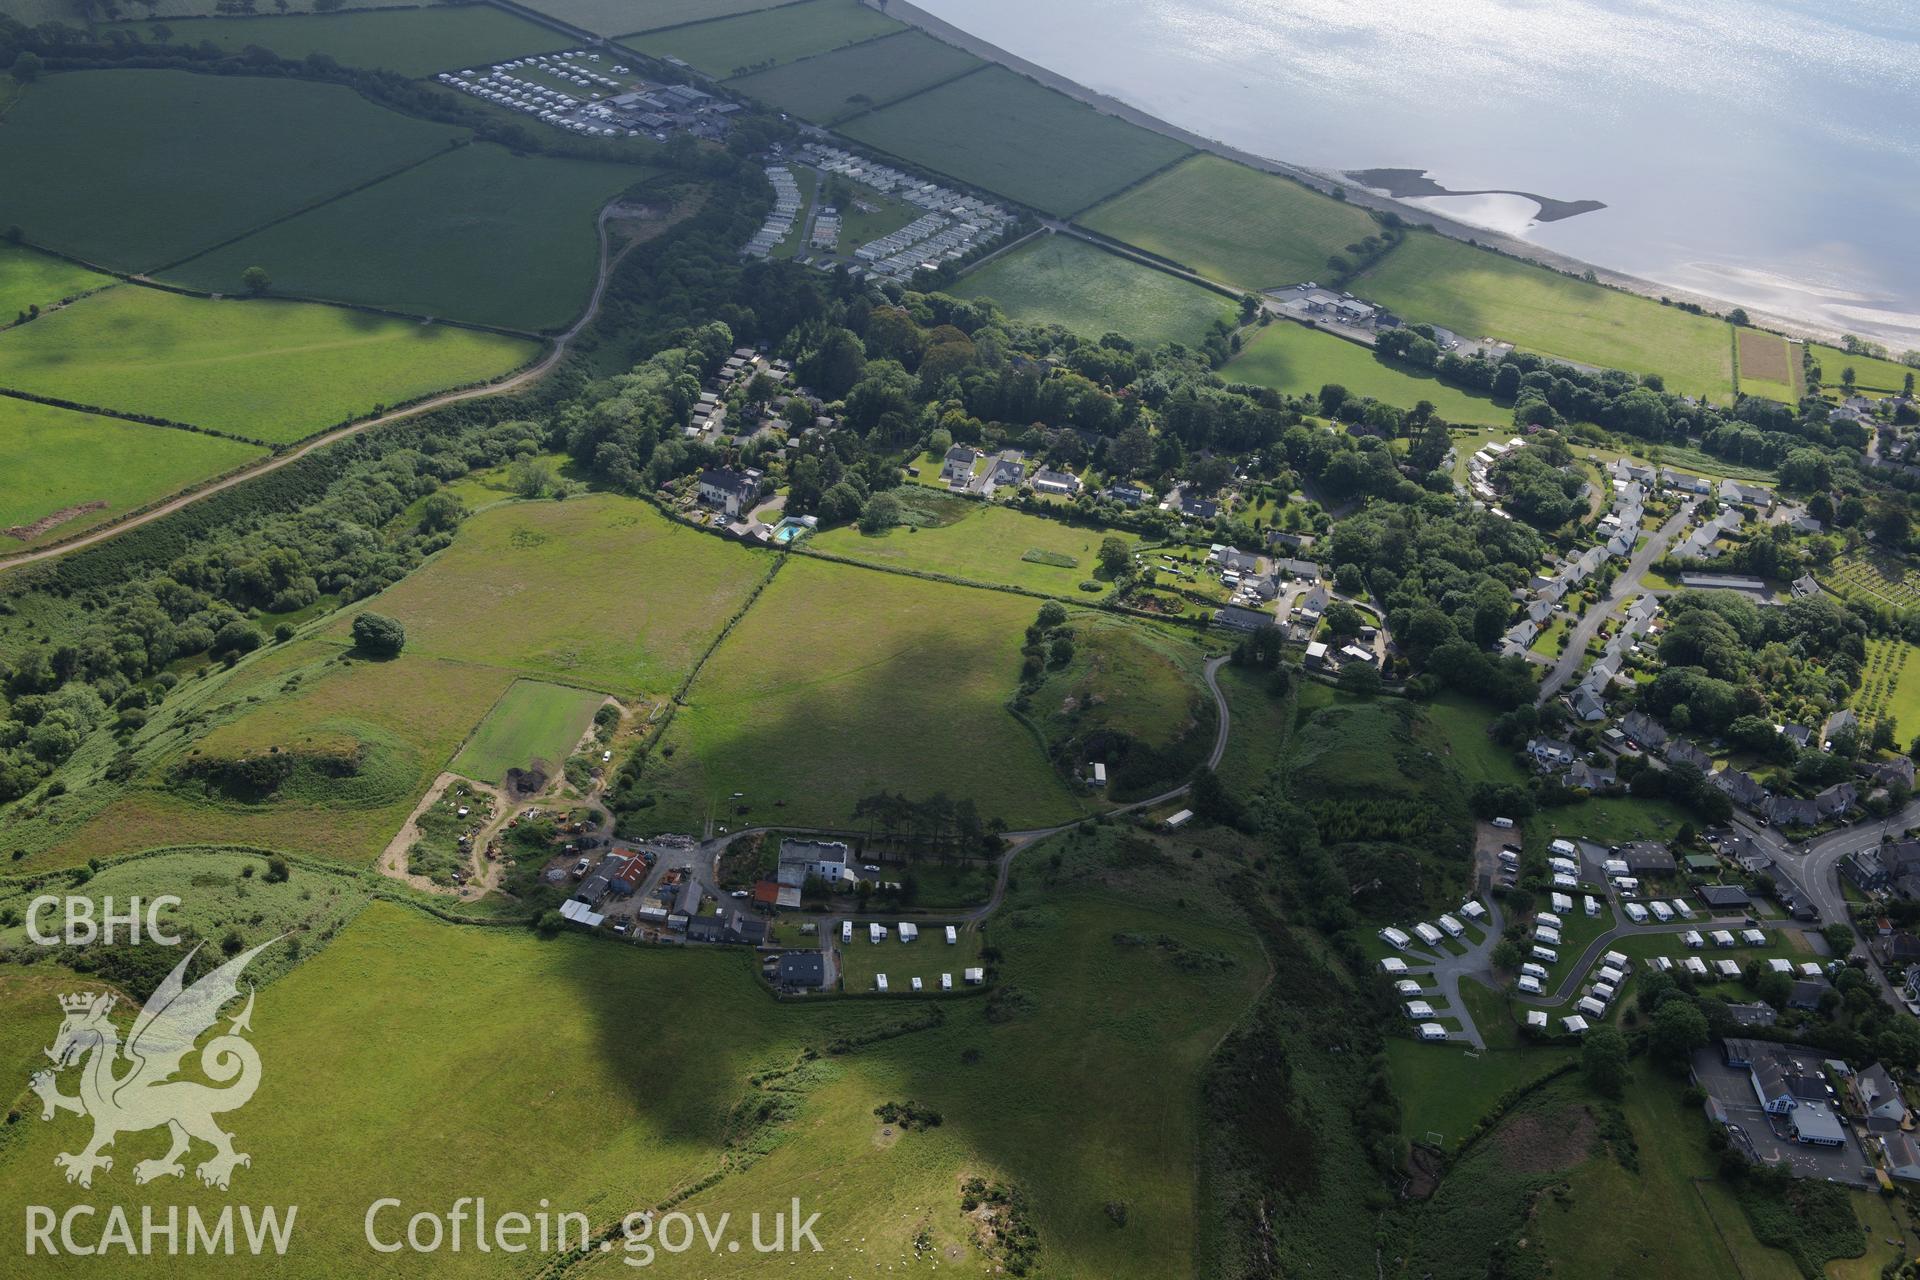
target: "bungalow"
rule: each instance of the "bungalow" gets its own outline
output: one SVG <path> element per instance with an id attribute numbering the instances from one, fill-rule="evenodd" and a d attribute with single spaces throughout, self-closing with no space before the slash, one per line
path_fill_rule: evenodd
<path id="1" fill-rule="evenodd" d="M 1070 497 L 1077 496 L 1083 487 L 1082 481 L 1073 474 L 1042 468 L 1035 471 L 1032 478 L 1031 485 L 1036 492 L 1059 496 Z"/>
<path id="2" fill-rule="evenodd" d="M 1137 508 L 1147 501 L 1149 495 L 1145 490 L 1130 484 L 1114 484 L 1104 490 L 1102 496 L 1109 500 L 1131 508 Z"/>
<path id="3" fill-rule="evenodd" d="M 985 473 L 976 484 L 979 491 L 990 498 L 999 487 L 1018 487 L 1026 478 L 1024 454 L 1017 450 L 1004 450 L 991 460 Z"/>
<path id="4" fill-rule="evenodd" d="M 1265 611 L 1230 605 L 1215 611 L 1211 619 L 1212 625 L 1236 631 L 1251 632 L 1274 625 L 1274 618 Z"/>
<path id="5" fill-rule="evenodd" d="M 1750 905 L 1750 898 L 1744 888 L 1734 885 L 1711 884 L 1699 886 L 1695 891 L 1707 906 L 1716 910 L 1743 910 Z"/>
<path id="6" fill-rule="evenodd" d="M 776 969 L 776 983 L 784 989 L 819 989 L 825 986 L 825 977 L 823 955 L 818 949 L 805 951 L 784 953 L 779 959 Z"/>
<path id="7" fill-rule="evenodd" d="M 964 445 L 954 445 L 945 454 L 940 475 L 941 479 L 953 487 L 965 487 L 971 483 L 974 466 L 981 455 L 979 451 Z"/>
<path id="8" fill-rule="evenodd" d="M 1244 552 L 1232 547 L 1215 544 L 1210 553 L 1208 560 L 1223 572 L 1230 572 L 1243 575 L 1257 572 L 1260 565 L 1260 557 L 1254 553 Z"/>
<path id="9" fill-rule="evenodd" d="M 1717 495 L 1723 502 L 1738 505 L 1753 505 L 1764 511 L 1771 508 L 1774 498 L 1771 491 L 1763 487 L 1745 484 L 1727 478 L 1718 486 Z"/>
<path id="10" fill-rule="evenodd" d="M 1812 742 L 1813 732 L 1809 727 L 1794 723 L 1779 725 L 1779 732 L 1798 749 L 1807 749 Z"/>
<path id="11" fill-rule="evenodd" d="M 1569 769 L 1567 783 L 1569 787 L 1596 790 L 1614 786 L 1618 780 L 1616 771 L 1612 767 L 1602 766 L 1590 766 L 1582 761 L 1576 761 Z"/>
<path id="12" fill-rule="evenodd" d="M 1270 548 L 1284 547 L 1293 552 L 1305 552 L 1311 550 L 1317 540 L 1315 536 L 1291 533 L 1276 530 L 1268 532 L 1267 539 Z"/>
<path id="13" fill-rule="evenodd" d="M 1661 483 L 1682 492 L 1697 495 L 1705 495 L 1711 491 L 1711 483 L 1699 476 L 1675 471 L 1670 468 L 1662 468 L 1659 477 Z"/>
<path id="14" fill-rule="evenodd" d="M 757 471 L 721 468 L 705 470 L 698 477 L 698 496 L 702 503 L 721 511 L 731 519 L 738 519 L 750 511 L 758 495 L 761 474 Z"/>
<path id="15" fill-rule="evenodd" d="M 1657 875 L 1669 875 L 1675 872 L 1677 864 L 1673 854 L 1662 844 L 1649 841 L 1630 842 L 1621 847 L 1618 856 L 1626 865 L 1630 873 L 1636 876 Z"/>
<path id="16" fill-rule="evenodd" d="M 1293 577 L 1315 582 L 1326 575 L 1323 568 L 1318 562 L 1294 558 L 1281 557 L 1275 559 L 1274 564 L 1276 571 Z"/>
<path id="17" fill-rule="evenodd" d="M 1920 1182 L 1920 1148 L 1910 1136 L 1903 1132 L 1895 1131 L 1881 1135 L 1880 1139 L 1888 1173 L 1894 1179 L 1911 1182 Z"/>
<path id="18" fill-rule="evenodd" d="M 1810 573 L 1795 579 L 1791 585 L 1791 594 L 1796 600 L 1820 595 L 1820 586 Z"/>

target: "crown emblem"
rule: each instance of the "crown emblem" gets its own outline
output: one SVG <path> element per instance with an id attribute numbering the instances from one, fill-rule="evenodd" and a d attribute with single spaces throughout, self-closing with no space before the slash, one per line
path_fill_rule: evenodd
<path id="1" fill-rule="evenodd" d="M 112 997 L 103 997 L 101 993 L 91 992 L 60 995 L 59 1002 L 64 1012 L 72 1013 L 89 1011 L 104 998 L 109 1005 Z"/>

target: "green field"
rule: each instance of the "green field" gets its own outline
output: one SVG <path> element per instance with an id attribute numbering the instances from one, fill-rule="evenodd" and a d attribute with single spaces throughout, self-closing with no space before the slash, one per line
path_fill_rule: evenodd
<path id="1" fill-rule="evenodd" d="M 1066 235 L 1043 235 L 962 278 L 950 291 L 960 297 L 993 299 L 1015 319 L 1037 324 L 1059 324 L 1091 339 L 1112 331 L 1150 346 L 1169 341 L 1198 346 L 1216 321 L 1234 319 L 1237 313 L 1230 300 L 1192 283 Z"/>
<path id="2" fill-rule="evenodd" d="M 1271 689 L 1270 674 L 1227 664 L 1215 675 L 1230 710 L 1230 733 L 1228 747 L 1216 772 L 1235 797 L 1250 797 L 1275 772 L 1292 731 L 1296 702 L 1291 695 L 1276 696 Z"/>
<path id="3" fill-rule="evenodd" d="M 64 300 L 114 283 L 114 278 L 84 268 L 47 254 L 0 242 L 0 327 L 11 324 L 32 305 L 46 310 Z"/>
<path id="4" fill-rule="evenodd" d="M 1920 661 L 1914 661 L 1915 647 L 1901 640 L 1874 638 L 1867 641 L 1867 660 L 1862 673 L 1862 681 L 1850 704 L 1864 727 L 1869 733 L 1874 722 L 1884 718 L 1892 718 L 1896 742 L 1904 733 L 1909 741 L 1920 728 Z"/>
<path id="5" fill-rule="evenodd" d="M 854 803 L 883 789 L 922 799 L 938 792 L 975 800 L 982 818 L 1002 817 L 1016 830 L 1076 816 L 1079 809 L 1044 757 L 1038 743 L 1006 708 L 1020 675 L 1022 634 L 1039 607 L 1030 597 L 982 591 L 793 556 L 709 660 L 646 773 L 646 786 L 658 789 L 658 806 L 643 811 L 641 821 L 653 830 L 696 831 L 711 814 L 721 823 L 746 806 L 758 821 L 838 826 L 851 820 Z"/>
<path id="6" fill-rule="evenodd" d="M 1815 364 L 1820 367 L 1823 393 L 1835 398 L 1841 394 L 1844 371 L 1850 367 L 1855 371 L 1857 393 L 1872 398 L 1882 398 L 1900 393 L 1908 376 L 1920 377 L 1920 369 L 1893 361 L 1858 355 L 1850 355 L 1841 349 L 1815 343 L 1810 345 Z"/>
<path id="7" fill-rule="evenodd" d="M 1432 233 L 1415 233 L 1352 284 L 1354 293 L 1389 307 L 1410 321 L 1444 325 L 1468 337 L 1495 337 L 1539 353 L 1591 365 L 1662 375 L 1669 390 L 1728 400 L 1732 393 L 1730 328 L 1722 321 L 1690 314 L 1635 295 L 1594 285 Z"/>
<path id="8" fill-rule="evenodd" d="M 407 629 L 407 652 L 499 667 L 629 694 L 669 695 L 771 567 L 771 553 L 754 552 L 668 521 L 643 501 L 593 494 L 560 502 L 509 503 L 478 513 L 463 523 L 453 546 L 370 602 L 372 609 L 400 620 Z M 349 624 L 343 617 L 330 632 L 344 641 Z"/>
<path id="9" fill-rule="evenodd" d="M 714 77 L 736 76 L 805 58 L 902 30 L 902 24 L 853 0 L 807 0 L 770 9 L 666 30 L 629 41 L 633 48 L 658 57 L 673 56 Z"/>
<path id="10" fill-rule="evenodd" d="M 527 7 L 599 35 L 617 36 L 695 22 L 773 7 L 781 0 L 538 0 Z"/>
<path id="11" fill-rule="evenodd" d="M 1749 328 L 1735 328 L 1733 332 L 1738 362 L 1738 388 L 1741 394 L 1760 397 L 1788 405 L 1796 405 L 1800 398 L 1802 382 L 1802 348 L 1779 335 Z"/>
<path id="12" fill-rule="evenodd" d="M 485 143 L 460 148 L 375 185 L 180 265 L 164 275 L 167 281 L 210 292 L 240 292 L 242 272 L 257 264 L 270 272 L 274 292 L 526 330 L 563 328 L 586 305 L 598 267 L 597 212 L 609 199 L 647 176 L 648 170 L 601 163 L 515 155 Z"/>
<path id="13" fill-rule="evenodd" d="M 822 124 L 833 123 L 908 96 L 984 65 L 974 56 L 914 30 L 910 30 L 731 80 L 729 87 L 770 105 Z"/>
<path id="14" fill-rule="evenodd" d="M 62 823 L 7 824 L 8 847 L 46 840 L 45 852 L 23 864 L 33 870 L 180 843 L 233 843 L 286 850 L 353 865 L 368 865 L 402 826 L 418 799 L 513 679 L 512 671 L 409 654 L 388 662 L 355 661 L 324 641 L 304 641 L 262 652 L 227 679 L 204 686 L 199 697 L 174 697 L 132 746 L 140 770 L 124 787 L 95 779 L 69 799 Z M 188 779 L 178 771 L 254 760 L 263 754 L 286 757 L 291 772 L 269 797 L 228 782 L 229 771 Z"/>
<path id="15" fill-rule="evenodd" d="M 1203 153 L 1091 210 L 1079 220 L 1091 229 L 1179 263 L 1208 278 L 1252 291 L 1297 283 L 1326 274 L 1326 259 L 1378 230 L 1365 211 L 1315 192 L 1300 183 Z"/>
<path id="16" fill-rule="evenodd" d="M 319 52 L 330 56 L 342 65 L 382 69 L 413 77 L 571 47 L 560 34 L 489 4 L 457 4 L 386 11 L 201 18 L 158 23 L 140 21 L 107 24 L 108 34 L 128 33 L 139 39 L 159 42 L 156 25 L 170 32 L 165 43 L 196 46 L 207 43 L 234 54 L 256 45 L 294 62 Z"/>
<path id="17" fill-rule="evenodd" d="M 443 150 L 461 131 L 380 108 L 345 87 L 296 80 L 200 75 L 165 69 L 63 72 L 35 83 L 9 113 L 0 137 L 0 171 L 10 176 L 0 193 L 0 225 L 19 225 L 27 239 L 105 265 L 135 271 L 152 271 Z"/>
<path id="18" fill-rule="evenodd" d="M 148 426 L 36 404 L 11 397 L 0 397 L 0 554 L 72 536 L 262 456 L 261 448 L 205 434 Z M 71 515 L 23 537 L 28 526 L 68 511 Z M 75 509 L 95 503 L 105 504 L 84 512 Z"/>
<path id="19" fill-rule="evenodd" d="M 1181 158 L 1190 150 L 1184 144 L 1112 117 L 996 65 L 852 121 L 842 131 L 860 142 L 1061 217 L 1080 211 Z"/>
<path id="20" fill-rule="evenodd" d="M 876 975 L 885 973 L 889 980 L 889 993 L 912 995 L 911 979 L 917 976 L 923 980 L 922 995 L 941 995 L 940 975 L 947 972 L 953 980 L 950 995 L 966 991 L 963 969 L 980 965 L 981 932 L 961 924 L 955 945 L 944 942 L 944 921 L 930 919 L 918 922 L 921 936 L 913 943 L 900 942 L 896 920 L 876 912 L 873 918 L 888 927 L 888 937 L 876 946 L 869 938 L 866 917 L 855 921 L 853 943 L 840 945 L 837 933 L 833 942 L 838 952 L 843 991 L 851 995 L 876 992 Z"/>
<path id="21" fill-rule="evenodd" d="M 569 756 L 591 725 L 597 708 L 606 700 L 602 694 L 535 680 L 517 680 L 493 707 L 452 762 L 451 770 L 467 778 L 496 784 L 502 782 L 509 769 L 527 767 L 537 760 L 546 763 L 549 774 Z"/>
<path id="22" fill-rule="evenodd" d="M 0 335 L 0 386 L 116 411 L 151 415 L 268 443 L 292 442 L 387 405 L 398 405 L 440 389 L 488 380 L 529 362 L 539 351 L 532 342 L 475 331 L 387 318 L 346 309 L 289 301 L 209 300 L 126 284 L 103 292 Z"/>
<path id="23" fill-rule="evenodd" d="M 1432 374 L 1381 361 L 1367 347 L 1291 322 L 1275 321 L 1256 334 L 1221 372 L 1228 380 L 1272 387 L 1292 393 L 1314 395 L 1327 383 L 1340 384 L 1357 396 L 1368 396 L 1401 409 L 1411 409 L 1421 400 L 1432 402 L 1440 418 L 1452 423 L 1502 425 L 1512 422 L 1511 410 L 1501 410 L 1489 397 L 1468 392 L 1442 382 Z"/>
<path id="24" fill-rule="evenodd" d="M 977 582 L 1017 586 L 1070 599 L 1097 600 L 1109 592 L 1111 583 L 1096 577 L 1098 548 L 1107 531 L 1097 528 L 1079 527 L 990 504 L 939 495 L 930 500 L 941 512 L 952 510 L 953 524 L 897 527 L 877 536 L 867 536 L 851 525 L 813 534 L 807 545 L 815 550 L 870 563 L 949 575 Z M 1075 560 L 1072 568 L 1022 558 L 1034 549 Z M 1080 591 L 1081 582 L 1101 580 L 1099 592 Z"/>

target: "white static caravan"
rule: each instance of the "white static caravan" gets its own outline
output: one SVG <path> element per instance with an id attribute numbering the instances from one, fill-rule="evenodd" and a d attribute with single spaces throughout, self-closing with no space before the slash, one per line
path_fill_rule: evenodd
<path id="1" fill-rule="evenodd" d="M 1561 873 L 1553 875 L 1552 882 L 1554 888 L 1565 890 L 1573 890 L 1578 888 L 1578 880 L 1574 875 Z"/>
<path id="2" fill-rule="evenodd" d="M 1549 853 L 1568 858 L 1576 857 L 1578 853 L 1576 846 L 1570 841 L 1563 838 L 1558 838 L 1551 841 L 1548 845 Z"/>
<path id="3" fill-rule="evenodd" d="M 1477 900 L 1469 900 L 1460 908 L 1460 913 L 1469 919 L 1477 922 L 1485 919 L 1487 915 L 1487 908 Z"/>
<path id="4" fill-rule="evenodd" d="M 1803 977 L 1811 979 L 1816 979 L 1824 975 L 1824 971 L 1819 963 L 1810 961 L 1800 964 L 1800 972 Z"/>
<path id="5" fill-rule="evenodd" d="M 1193 814 L 1190 809 L 1183 809 L 1168 817 L 1165 821 L 1165 826 L 1169 829 L 1179 829 L 1191 821 Z"/>
<path id="6" fill-rule="evenodd" d="M 1742 970 L 1738 962 L 1730 959 L 1722 959 L 1716 962 L 1717 971 L 1722 978 L 1729 979 L 1737 979 L 1741 976 Z"/>
<path id="7" fill-rule="evenodd" d="M 901 922 L 898 926 L 898 932 L 899 940 L 903 943 L 910 943 L 917 940 L 918 932 L 917 925 L 909 922 Z"/>
<path id="8" fill-rule="evenodd" d="M 1411 942 L 1411 938 L 1405 931 L 1390 926 L 1381 929 L 1378 936 L 1398 950 L 1406 950 Z"/>
<path id="9" fill-rule="evenodd" d="M 1557 929 L 1562 926 L 1562 920 L 1556 912 L 1537 912 L 1534 918 L 1536 925 L 1543 925 L 1549 928 Z"/>
<path id="10" fill-rule="evenodd" d="M 1670 901 L 1669 905 L 1677 918 L 1684 919 L 1691 919 L 1693 914 L 1692 909 L 1682 900 L 1676 899 Z"/>
<path id="11" fill-rule="evenodd" d="M 1095 762 L 1093 766 L 1093 786 L 1098 787 L 1104 787 L 1107 783 L 1107 774 L 1106 765 L 1102 762 Z"/>
<path id="12" fill-rule="evenodd" d="M 882 942 L 888 935 L 887 927 L 877 923 L 869 923 L 869 935 L 870 943 L 876 945 Z"/>
<path id="13" fill-rule="evenodd" d="M 1654 963 L 1657 969 L 1662 972 L 1671 972 L 1674 967 L 1674 963 L 1672 958 L 1665 956 L 1659 956 L 1654 958 Z"/>
<path id="14" fill-rule="evenodd" d="M 1544 980 L 1548 975 L 1546 968 L 1540 964 L 1529 961 L 1523 963 L 1520 967 L 1520 973 Z"/>
<path id="15" fill-rule="evenodd" d="M 1525 1025 L 1532 1029 L 1545 1030 L 1548 1025 L 1548 1016 L 1544 1010 L 1528 1010 L 1525 1016 Z"/>
<path id="16" fill-rule="evenodd" d="M 1710 935 L 1711 940 L 1716 947 L 1731 948 L 1737 944 L 1733 934 L 1729 931 L 1723 930 L 1715 930 Z"/>
<path id="17" fill-rule="evenodd" d="M 945 927 L 945 941 L 947 945 L 957 945 L 957 930 L 955 926 L 949 925 Z"/>
<path id="18" fill-rule="evenodd" d="M 1517 989 L 1525 993 L 1537 995 L 1543 993 L 1543 985 L 1540 979 L 1527 975 L 1522 975 L 1516 982 Z"/>
<path id="19" fill-rule="evenodd" d="M 1416 1021 L 1430 1018 L 1434 1016 L 1434 1010 L 1430 1004 L 1423 1000 L 1408 1001 L 1405 1007 L 1409 1017 Z"/>
<path id="20" fill-rule="evenodd" d="M 1606 875 L 1612 878 L 1625 877 L 1631 874 L 1629 866 L 1625 860 L 1614 858 L 1608 858 L 1603 861 L 1603 868 Z"/>
<path id="21" fill-rule="evenodd" d="M 1682 934 L 1682 941 L 1688 948 L 1697 950 L 1703 948 L 1705 944 L 1704 938 L 1698 930 L 1691 930 Z"/>
<path id="22" fill-rule="evenodd" d="M 980 967 L 971 967 L 963 970 L 963 980 L 970 985 L 980 985 L 984 980 L 984 969 Z"/>
<path id="23" fill-rule="evenodd" d="M 1430 946 L 1438 945 L 1442 939 L 1440 931 L 1431 924 L 1419 923 L 1414 926 L 1413 932 L 1420 938 L 1422 942 Z"/>
<path id="24" fill-rule="evenodd" d="M 1464 932 L 1464 927 L 1459 920 L 1450 915 L 1442 915 L 1438 921 L 1439 926 L 1449 937 L 1460 938 Z"/>
<path id="25" fill-rule="evenodd" d="M 1767 939 L 1765 933 L 1757 928 L 1747 928 L 1740 935 L 1744 943 L 1751 946 L 1766 946 Z"/>
<path id="26" fill-rule="evenodd" d="M 1570 858 L 1555 857 L 1548 860 L 1549 870 L 1556 873 L 1574 875 L 1578 873 L 1579 869 L 1578 863 Z"/>
<path id="27" fill-rule="evenodd" d="M 1648 907 L 1656 921 L 1663 923 L 1671 921 L 1673 917 L 1672 909 L 1667 903 L 1659 900 L 1653 900 Z"/>
<path id="28" fill-rule="evenodd" d="M 876 975 L 876 989 L 881 992 L 887 992 L 889 989 L 887 974 L 881 973 Z"/>
<path id="29" fill-rule="evenodd" d="M 1629 959 L 1625 954 L 1616 950 L 1610 950 L 1602 956 L 1602 965 L 1625 971 L 1631 968 Z"/>
<path id="30" fill-rule="evenodd" d="M 911 989 L 916 992 L 922 991 L 923 987 L 922 979 L 918 976 L 914 976 L 911 980 Z"/>
<path id="31" fill-rule="evenodd" d="M 1545 946 L 1537 944 L 1531 947 L 1530 954 L 1531 958 L 1544 964 L 1550 964 L 1557 963 L 1559 957 L 1557 951 Z"/>
<path id="32" fill-rule="evenodd" d="M 1491 820 L 1491 825 L 1498 829 L 1506 830 L 1514 828 L 1515 824 L 1514 820 L 1509 817 L 1496 817 Z"/>
<path id="33" fill-rule="evenodd" d="M 1648 910 L 1639 903 L 1629 902 L 1623 905 L 1623 910 L 1631 922 L 1638 924 L 1645 923 L 1648 918 Z"/>
<path id="34" fill-rule="evenodd" d="M 1443 1041 L 1447 1039 L 1449 1034 L 1443 1025 L 1435 1022 L 1422 1023 L 1419 1029 L 1419 1037 L 1424 1041 Z"/>
<path id="35" fill-rule="evenodd" d="M 1626 975 L 1624 971 L 1611 965 L 1604 965 L 1595 976 L 1595 982 L 1617 986 L 1625 979 Z"/>
<path id="36" fill-rule="evenodd" d="M 1573 899 L 1569 895 L 1555 891 L 1550 898 L 1552 911 L 1557 914 L 1571 912 L 1573 908 Z"/>
<path id="37" fill-rule="evenodd" d="M 1690 956 L 1685 958 L 1685 967 L 1687 972 L 1697 977 L 1708 977 L 1709 971 L 1703 959 L 1696 956 Z"/>
<path id="38" fill-rule="evenodd" d="M 1410 979 L 1401 979 L 1394 984 L 1397 994 L 1403 997 L 1412 997 L 1420 995 L 1422 989 L 1418 981 Z"/>
<path id="39" fill-rule="evenodd" d="M 1785 974 L 1791 976 L 1794 972 L 1794 967 L 1791 961 L 1776 957 L 1768 961 L 1769 967 L 1772 972 Z"/>
<path id="40" fill-rule="evenodd" d="M 1556 947 L 1560 945 L 1562 940 L 1559 931 L 1551 928 L 1540 927 L 1535 929 L 1534 938 L 1535 942 L 1543 945 Z"/>
<path id="41" fill-rule="evenodd" d="M 953 985 L 951 972 L 941 974 L 941 990 L 946 991 L 950 991 Z"/>
<path id="42" fill-rule="evenodd" d="M 1576 1006 L 1580 1013 L 1591 1018 L 1600 1018 L 1605 1015 L 1607 1007 L 1605 1003 L 1593 997 L 1589 996 L 1581 999 Z"/>
<path id="43" fill-rule="evenodd" d="M 1600 913 L 1600 903 L 1596 898 L 1587 894 L 1584 898 L 1584 911 L 1586 916 L 1590 918 L 1597 917 Z"/>
<path id="44" fill-rule="evenodd" d="M 1602 982 L 1594 985 L 1591 989 L 1591 996 L 1609 1005 L 1613 1000 L 1617 992 L 1617 986 Z"/>
<path id="45" fill-rule="evenodd" d="M 851 943 L 853 934 L 853 923 L 850 919 L 842 922 L 841 939 L 842 943 Z"/>
<path id="46" fill-rule="evenodd" d="M 1582 1035 L 1589 1029 L 1589 1024 L 1585 1018 L 1577 1015 L 1562 1018 L 1562 1025 L 1566 1032 L 1577 1036 Z"/>
<path id="47" fill-rule="evenodd" d="M 1407 966 L 1404 961 L 1396 957 L 1385 957 L 1380 962 L 1380 967 L 1382 971 L 1390 975 L 1403 974 L 1407 972 Z"/>
<path id="48" fill-rule="evenodd" d="M 1613 878 L 1613 883 L 1618 891 L 1625 894 L 1631 895 L 1638 894 L 1640 887 L 1640 882 L 1637 878 L 1629 876 Z"/>

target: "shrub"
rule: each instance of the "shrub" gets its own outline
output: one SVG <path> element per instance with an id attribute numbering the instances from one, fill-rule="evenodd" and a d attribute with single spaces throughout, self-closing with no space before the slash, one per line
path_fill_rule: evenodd
<path id="1" fill-rule="evenodd" d="M 399 655 L 405 644 L 405 633 L 403 625 L 395 619 L 377 613 L 365 612 L 356 617 L 352 625 L 352 636 L 356 649 L 376 658 L 391 658 Z"/>

